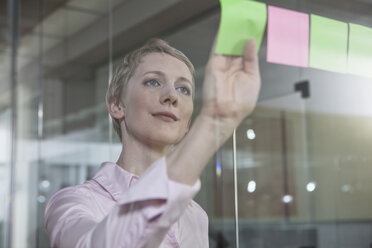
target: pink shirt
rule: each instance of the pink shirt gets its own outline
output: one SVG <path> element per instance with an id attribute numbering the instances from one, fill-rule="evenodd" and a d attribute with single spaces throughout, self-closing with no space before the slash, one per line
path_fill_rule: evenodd
<path id="1" fill-rule="evenodd" d="M 124 170 L 114 163 L 104 163 L 92 179 L 81 185 L 66 188 L 59 191 L 49 200 L 45 212 L 46 227 L 52 247 L 66 248 L 79 247 L 115 248 L 144 247 L 170 247 L 203 248 L 208 247 L 208 217 L 202 208 L 192 199 L 201 187 L 199 179 L 193 186 L 178 183 L 169 179 L 167 175 L 167 169 L 165 156 L 154 163 L 140 178 Z"/>

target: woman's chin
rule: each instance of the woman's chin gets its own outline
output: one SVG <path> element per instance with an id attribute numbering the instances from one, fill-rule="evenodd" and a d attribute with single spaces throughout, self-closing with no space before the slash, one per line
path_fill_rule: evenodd
<path id="1" fill-rule="evenodd" d="M 166 134 L 168 135 L 163 135 L 149 138 L 147 141 L 147 142 L 160 147 L 166 147 L 173 146 L 173 145 L 178 143 L 181 139 L 180 137 L 172 135 Z"/>

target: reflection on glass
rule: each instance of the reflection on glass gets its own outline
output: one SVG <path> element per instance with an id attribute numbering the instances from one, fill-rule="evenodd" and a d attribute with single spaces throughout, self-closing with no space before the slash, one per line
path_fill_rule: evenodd
<path id="1" fill-rule="evenodd" d="M 247 186 L 247 190 L 249 193 L 253 193 L 256 189 L 256 182 L 252 180 L 250 181 L 249 182 Z"/>
<path id="2" fill-rule="evenodd" d="M 253 129 L 248 129 L 247 132 L 247 138 L 250 140 L 252 140 L 256 138 L 256 135 Z"/>
<path id="3" fill-rule="evenodd" d="M 245 120 L 237 131 L 237 147 L 239 230 L 234 228 L 234 189 L 231 140 L 227 142 L 201 177 L 203 187 L 197 198 L 210 217 L 210 248 L 236 246 L 235 231 L 240 231 L 240 247 L 302 247 L 339 248 L 346 244 L 353 248 L 368 247 L 372 244 L 371 224 L 372 180 L 371 158 L 372 136 L 372 83 L 370 79 L 351 75 L 347 76 L 315 70 L 266 63 L 266 38 L 264 38 L 260 54 L 260 68 L 262 76 L 262 90 L 260 99 L 270 99 L 292 92 L 294 83 L 307 78 L 311 85 L 311 96 L 307 99 L 280 98 L 280 104 L 261 105 L 249 119 Z M 118 58 L 151 36 L 166 35 L 165 39 L 188 55 L 196 66 L 198 87 L 208 58 L 209 46 L 219 25 L 218 1 L 203 1 L 203 9 L 194 6 L 198 1 L 137 1 L 111 0 L 112 14 L 107 1 L 95 0 L 88 1 L 72 0 L 68 1 L 39 1 L 40 7 L 23 0 L 20 21 L 20 40 L 17 72 L 19 79 L 19 111 L 18 165 L 16 205 L 15 213 L 18 217 L 14 224 L 17 247 L 44 248 L 49 247 L 44 230 L 44 206 L 51 194 L 60 188 L 81 183 L 92 176 L 101 162 L 115 157 L 121 149 L 117 139 L 111 140 L 104 99 L 109 71 L 108 64 L 119 61 L 109 61 L 108 41 L 113 44 L 112 57 Z M 6 217 L 5 205 L 8 199 L 11 116 L 9 78 L 9 44 L 2 39 L 0 55 L 0 183 L 0 240 L 3 236 Z M 371 27 L 371 3 L 360 1 L 351 8 L 351 0 L 307 1 L 275 2 L 280 7 L 318 15 Z M 183 4 L 188 25 L 176 26 L 186 19 L 163 22 L 157 17 L 166 15 L 179 7 Z M 41 159 L 37 154 L 38 118 L 43 120 Z M 108 36 L 108 13 L 113 17 L 113 41 Z M 200 106 L 199 87 L 195 103 L 195 114 Z M 43 90 L 43 107 L 39 108 L 38 95 Z M 46 10 L 41 24 L 39 9 Z M 198 14 L 215 9 L 203 18 Z M 39 84 L 40 77 L 43 81 L 42 90 Z"/>
<path id="4" fill-rule="evenodd" d="M 40 182 L 39 189 L 40 191 L 44 191 L 44 192 L 49 190 L 50 186 L 50 181 L 46 180 L 44 180 Z"/>
<path id="5" fill-rule="evenodd" d="M 289 195 L 284 195 L 282 199 L 283 203 L 286 203 L 287 204 L 293 201 L 293 196 Z"/>
<path id="6" fill-rule="evenodd" d="M 46 201 L 46 197 L 42 195 L 40 195 L 37 197 L 37 201 L 40 203 L 45 203 Z"/>
<path id="7" fill-rule="evenodd" d="M 316 182 L 309 182 L 306 186 L 307 191 L 309 192 L 313 192 L 315 190 L 316 186 Z"/>
<path id="8" fill-rule="evenodd" d="M 343 185 L 342 187 L 342 191 L 346 193 L 347 192 L 352 192 L 353 189 L 351 185 Z"/>
<path id="9" fill-rule="evenodd" d="M 222 172 L 221 163 L 219 160 L 216 162 L 216 173 L 217 177 L 220 177 Z"/>

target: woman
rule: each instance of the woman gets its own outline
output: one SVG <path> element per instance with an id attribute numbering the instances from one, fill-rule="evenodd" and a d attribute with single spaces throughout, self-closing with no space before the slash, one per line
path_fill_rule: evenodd
<path id="1" fill-rule="evenodd" d="M 254 40 L 248 40 L 243 57 L 233 57 L 214 54 L 213 47 L 206 69 L 203 91 L 203 107 L 190 129 L 190 122 L 193 109 L 194 83 L 194 69 L 190 61 L 182 53 L 160 40 L 155 39 L 126 56 L 114 76 L 107 93 L 106 102 L 114 127 L 122 142 L 122 151 L 117 163 L 104 163 L 92 179 L 81 185 L 60 190 L 49 201 L 45 212 L 46 226 L 53 247 L 196 247 L 208 247 L 208 220 L 206 214 L 192 199 L 200 188 L 199 176 L 213 154 L 231 135 L 233 131 L 245 117 L 251 113 L 255 106 L 260 86 L 260 77 Z"/>

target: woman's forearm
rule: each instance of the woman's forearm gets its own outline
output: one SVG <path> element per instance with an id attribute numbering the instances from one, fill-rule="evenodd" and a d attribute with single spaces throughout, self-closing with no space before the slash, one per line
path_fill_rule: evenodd
<path id="1" fill-rule="evenodd" d="M 209 117 L 199 115 L 196 119 L 190 131 L 183 140 L 179 143 L 174 151 L 167 156 L 168 175 L 170 179 L 184 184 L 193 185 L 197 180 L 210 159 L 217 150 L 231 135 L 235 126 L 232 122 L 231 124 L 222 123 Z"/>

